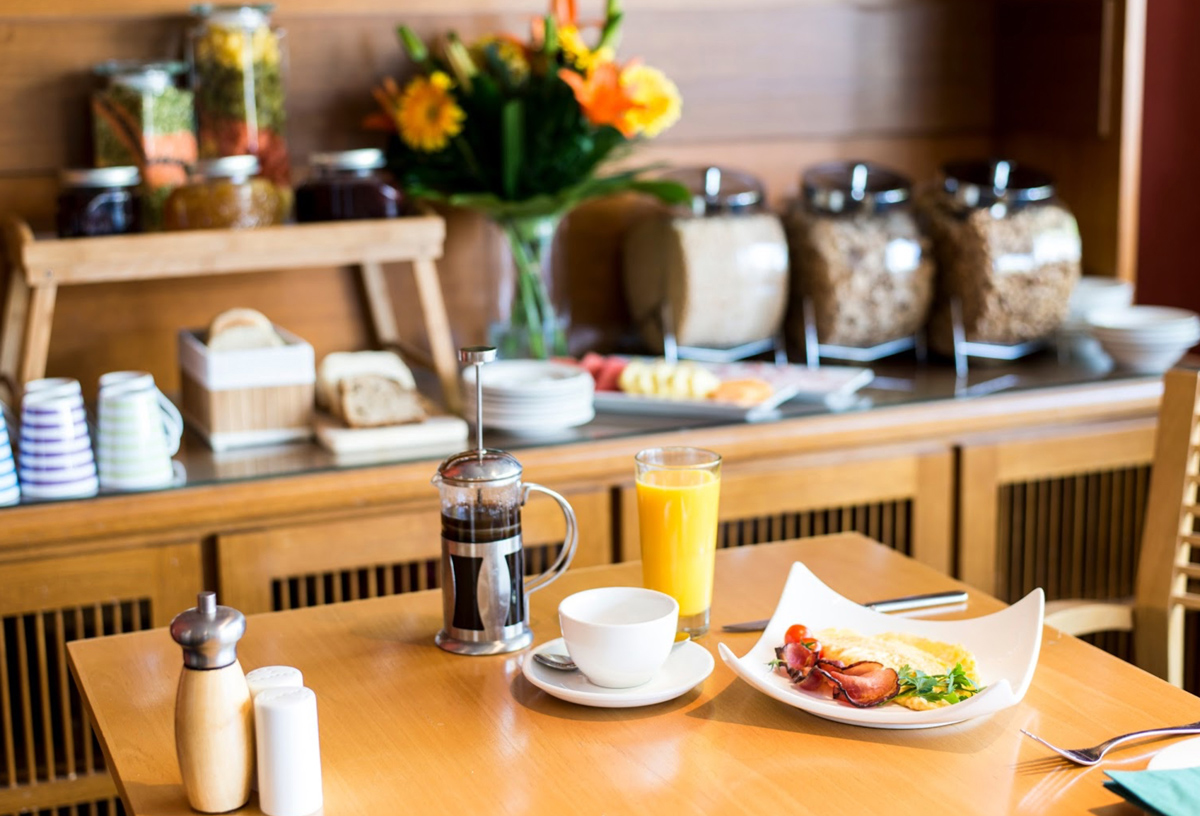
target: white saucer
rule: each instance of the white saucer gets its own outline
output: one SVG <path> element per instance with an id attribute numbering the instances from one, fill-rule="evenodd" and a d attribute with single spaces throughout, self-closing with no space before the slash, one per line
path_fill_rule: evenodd
<path id="1" fill-rule="evenodd" d="M 561 637 L 529 650 L 523 659 L 523 673 L 527 680 L 540 689 L 557 698 L 577 704 L 605 708 L 621 708 L 651 705 L 667 701 L 680 696 L 704 681 L 714 669 L 715 661 L 708 651 L 694 642 L 688 642 L 674 649 L 663 668 L 653 679 L 644 685 L 627 689 L 610 689 L 594 685 L 579 671 L 568 672 L 547 668 L 533 659 L 533 653 L 547 652 L 565 655 L 567 651 Z"/>
<path id="2" fill-rule="evenodd" d="M 1155 754 L 1150 760 L 1147 766 L 1147 770 L 1171 770 L 1195 767 L 1200 767 L 1200 736 L 1172 744 Z"/>

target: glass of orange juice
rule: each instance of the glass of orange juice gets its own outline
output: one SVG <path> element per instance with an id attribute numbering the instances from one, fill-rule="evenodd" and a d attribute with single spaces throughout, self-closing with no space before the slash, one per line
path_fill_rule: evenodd
<path id="1" fill-rule="evenodd" d="M 687 447 L 669 447 L 643 450 L 636 457 L 636 487 L 644 587 L 670 594 L 679 602 L 679 630 L 698 637 L 708 631 L 714 574 L 718 516 L 721 457 L 712 451 Z"/>

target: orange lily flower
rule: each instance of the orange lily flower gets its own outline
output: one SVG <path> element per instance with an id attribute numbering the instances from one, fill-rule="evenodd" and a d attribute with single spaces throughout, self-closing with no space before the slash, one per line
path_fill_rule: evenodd
<path id="1" fill-rule="evenodd" d="M 619 130 L 628 138 L 633 135 L 633 129 L 624 114 L 636 105 L 629 96 L 628 89 L 622 86 L 620 71 L 614 62 L 604 62 L 593 67 L 586 77 L 570 69 L 559 69 L 558 76 L 572 88 L 576 99 L 589 122 L 597 126 L 611 125 Z"/>
<path id="2" fill-rule="evenodd" d="M 576 0 L 552 0 L 551 5 L 551 14 L 559 27 L 566 25 L 577 25 L 577 7 Z"/>

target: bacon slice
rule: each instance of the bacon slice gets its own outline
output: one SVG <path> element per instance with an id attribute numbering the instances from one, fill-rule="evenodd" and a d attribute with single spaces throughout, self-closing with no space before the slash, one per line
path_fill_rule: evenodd
<path id="1" fill-rule="evenodd" d="M 788 643 L 784 647 L 776 649 L 777 656 L 784 661 L 787 674 L 793 683 L 800 683 L 810 676 L 813 669 L 818 663 L 819 653 L 809 649 L 802 643 Z"/>
<path id="2" fill-rule="evenodd" d="M 862 661 L 840 669 L 823 665 L 817 666 L 817 671 L 824 675 L 835 686 L 834 699 L 840 698 L 856 707 L 863 708 L 876 706 L 886 702 L 898 694 L 900 689 L 898 677 L 895 671 L 876 662 Z"/>
<path id="3" fill-rule="evenodd" d="M 821 692 L 830 697 L 836 689 L 823 672 L 813 670 L 803 681 L 799 683 L 798 687 L 807 691 Z M 819 658 L 814 668 L 826 667 L 840 670 L 845 666 L 841 661 Z"/>

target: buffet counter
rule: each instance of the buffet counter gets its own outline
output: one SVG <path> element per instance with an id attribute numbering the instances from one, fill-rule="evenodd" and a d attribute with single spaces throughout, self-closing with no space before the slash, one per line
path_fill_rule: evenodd
<path id="1" fill-rule="evenodd" d="M 1012 365 L 977 367 L 960 383 L 949 367 L 898 363 L 876 366 L 876 380 L 845 406 L 786 404 L 780 414 L 757 423 L 602 415 L 582 428 L 537 438 L 486 433 L 486 445 L 512 450 L 525 468 L 525 477 L 564 493 L 579 517 L 580 541 L 573 567 L 594 566 L 638 557 L 632 457 L 645 447 L 694 444 L 724 455 L 718 546 L 729 547 L 855 531 L 1008 601 L 1042 584 L 1050 599 L 1075 593 L 1076 586 L 1097 597 L 1122 597 L 1132 591 L 1132 559 L 1140 533 L 1162 379 L 1119 375 L 1060 364 L 1049 355 Z M 217 590 L 222 602 L 252 614 L 435 588 L 441 544 L 437 492 L 429 482 L 446 450 L 377 461 L 340 461 L 312 443 L 217 455 L 189 434 L 178 458 L 188 472 L 186 485 L 154 493 L 102 495 L 85 500 L 25 504 L 0 510 L 0 615 L 25 624 L 0 632 L 0 648 L 23 655 L 20 671 L 8 679 L 26 723 L 41 719 L 24 689 L 41 688 L 69 726 L 44 743 L 32 730 L 14 733 L 18 756 L 37 756 L 48 750 L 72 757 L 72 776 L 0 791 L 0 813 L 113 795 L 99 755 L 72 730 L 87 725 L 83 713 L 72 708 L 65 661 L 54 659 L 70 640 L 164 626 L 204 588 Z M 556 505 L 539 498 L 522 511 L 528 570 L 540 573 L 557 554 L 565 531 Z"/>

